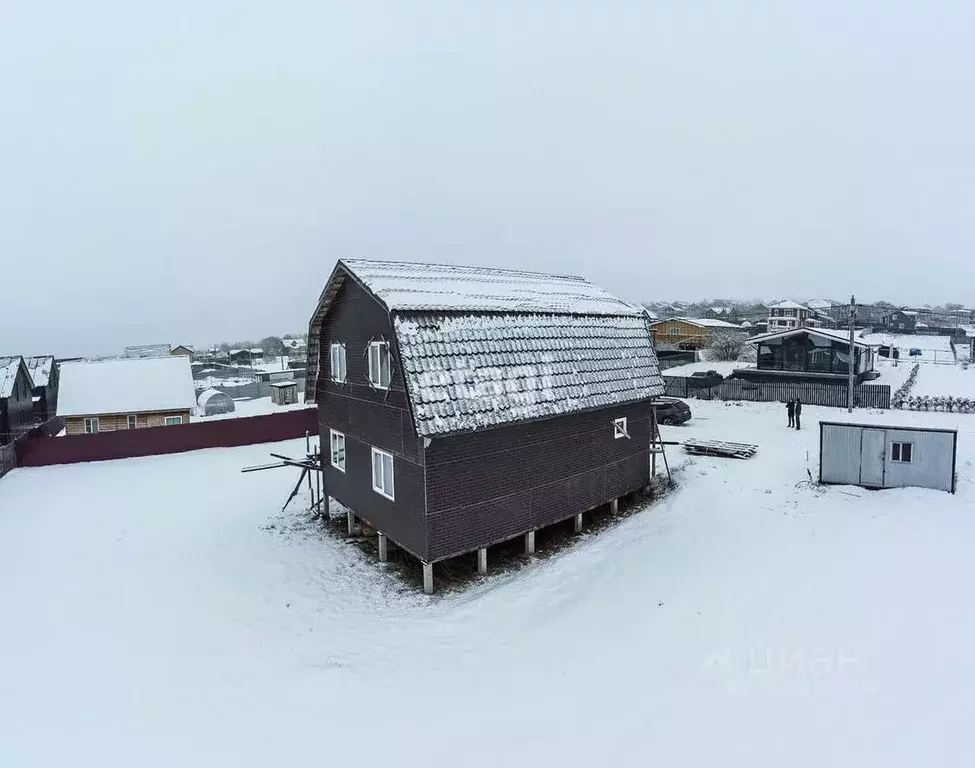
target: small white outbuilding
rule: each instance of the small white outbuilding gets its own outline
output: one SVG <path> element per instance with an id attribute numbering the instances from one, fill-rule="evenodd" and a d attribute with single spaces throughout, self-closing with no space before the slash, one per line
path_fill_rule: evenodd
<path id="1" fill-rule="evenodd" d="M 948 429 L 875 425 L 835 422 L 820 422 L 820 482 L 826 484 L 840 484 L 857 485 L 868 488 L 926 487 L 955 493 L 955 468 L 957 452 L 957 431 Z"/>

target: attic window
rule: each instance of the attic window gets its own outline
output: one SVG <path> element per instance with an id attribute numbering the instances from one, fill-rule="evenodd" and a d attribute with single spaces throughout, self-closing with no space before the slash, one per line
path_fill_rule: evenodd
<path id="1" fill-rule="evenodd" d="M 368 353 L 369 357 L 369 381 L 376 389 L 388 389 L 390 385 L 391 375 L 389 346 L 388 342 L 370 342 Z"/>
<path id="2" fill-rule="evenodd" d="M 614 431 L 614 439 L 618 439 L 625 438 L 629 439 L 630 437 L 627 430 L 627 417 L 614 419 L 613 425 Z"/>
<path id="3" fill-rule="evenodd" d="M 668 333 L 673 336 L 677 336 L 681 334 L 681 330 L 680 328 L 675 326 L 669 329 Z"/>
<path id="4" fill-rule="evenodd" d="M 347 377 L 347 367 L 346 350 L 344 345 L 340 343 L 332 343 L 330 346 L 330 359 L 331 379 L 333 382 L 344 383 Z"/>

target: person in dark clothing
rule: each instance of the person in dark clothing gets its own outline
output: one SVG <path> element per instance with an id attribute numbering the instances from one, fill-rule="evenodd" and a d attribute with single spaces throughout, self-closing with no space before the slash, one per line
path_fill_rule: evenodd
<path id="1" fill-rule="evenodd" d="M 802 404 L 799 398 L 796 396 L 794 406 L 795 428 L 797 430 L 801 429 L 800 423 L 800 419 L 802 408 Z"/>
<path id="2" fill-rule="evenodd" d="M 790 428 L 794 426 L 795 412 L 795 401 L 791 398 L 787 403 L 788 425 Z"/>

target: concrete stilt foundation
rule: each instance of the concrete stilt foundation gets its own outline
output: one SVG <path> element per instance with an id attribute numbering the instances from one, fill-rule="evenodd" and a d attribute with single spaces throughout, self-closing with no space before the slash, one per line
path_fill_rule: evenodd
<path id="1" fill-rule="evenodd" d="M 424 592 L 429 595 L 433 595 L 434 591 L 433 563 L 422 563 L 423 569 L 423 574 Z"/>
<path id="2" fill-rule="evenodd" d="M 615 499 L 611 501 L 611 512 L 614 516 L 618 513 L 618 508 L 619 500 Z"/>
<path id="3" fill-rule="evenodd" d="M 386 535 L 380 532 L 378 534 L 378 543 L 379 561 L 385 563 L 388 559 L 388 544 Z"/>
<path id="4" fill-rule="evenodd" d="M 487 548 L 481 548 L 477 550 L 477 559 L 478 573 L 481 575 L 487 575 Z"/>
<path id="5" fill-rule="evenodd" d="M 357 531 L 356 519 L 354 514 L 350 509 L 347 513 L 347 525 L 348 535 L 355 535 Z"/>
<path id="6" fill-rule="evenodd" d="M 525 534 L 525 555 L 535 555 L 535 531 L 530 531 Z"/>
<path id="7" fill-rule="evenodd" d="M 581 533 L 583 525 L 583 517 L 582 512 L 574 516 L 574 533 Z"/>

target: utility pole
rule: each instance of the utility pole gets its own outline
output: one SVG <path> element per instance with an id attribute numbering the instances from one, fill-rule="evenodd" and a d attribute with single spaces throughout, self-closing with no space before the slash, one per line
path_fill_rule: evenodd
<path id="1" fill-rule="evenodd" d="M 848 381 L 848 412 L 853 413 L 854 395 L 855 363 L 855 335 L 856 309 L 855 296 L 851 295 L 849 329 L 849 358 Z"/>

